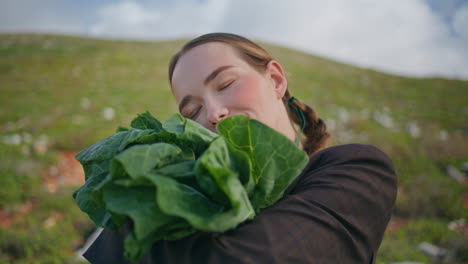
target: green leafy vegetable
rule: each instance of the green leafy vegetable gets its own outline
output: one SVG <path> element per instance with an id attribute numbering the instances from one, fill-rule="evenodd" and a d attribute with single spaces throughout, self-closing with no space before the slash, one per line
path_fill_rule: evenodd
<path id="1" fill-rule="evenodd" d="M 183 238 L 197 231 L 222 232 L 232 229 L 248 219 L 252 219 L 263 209 L 273 204 L 281 198 L 286 188 L 302 170 L 308 161 L 307 155 L 289 139 L 258 121 L 249 119 L 245 116 L 234 116 L 221 121 L 217 127 L 219 135 L 208 130 L 200 125 L 177 114 L 162 123 L 147 112 L 137 116 L 131 123 L 131 129 L 119 128 L 117 133 L 100 141 L 81 152 L 76 157 L 84 167 L 87 182 L 73 194 L 79 207 L 99 226 L 119 231 L 125 226 L 130 226 L 125 243 L 126 257 L 133 261 L 140 259 L 156 241 L 163 239 L 171 240 Z"/>

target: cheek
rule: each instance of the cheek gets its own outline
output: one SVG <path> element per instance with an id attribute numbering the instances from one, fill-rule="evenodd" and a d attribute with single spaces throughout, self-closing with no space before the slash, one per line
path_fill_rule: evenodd
<path id="1" fill-rule="evenodd" d="M 265 97 L 263 89 L 263 84 L 260 78 L 250 77 L 240 80 L 239 82 L 233 90 L 230 96 L 231 98 L 231 102 L 238 106 L 248 107 L 251 109 L 253 109 L 261 107 L 262 101 Z"/>

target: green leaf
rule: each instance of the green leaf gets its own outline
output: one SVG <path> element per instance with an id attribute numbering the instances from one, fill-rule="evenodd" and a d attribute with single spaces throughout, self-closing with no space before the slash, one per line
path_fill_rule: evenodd
<path id="1" fill-rule="evenodd" d="M 151 133 L 153 133 L 154 130 L 145 130 L 135 129 L 133 128 L 128 130 L 125 136 L 120 143 L 120 144 L 117 150 L 120 152 L 124 150 L 126 148 L 130 146 L 131 146 L 132 142 L 142 137 Z"/>
<path id="2" fill-rule="evenodd" d="M 157 143 L 150 145 L 136 145 L 127 149 L 115 157 L 111 164 L 110 170 L 112 175 L 114 175 L 122 177 L 122 170 L 125 169 L 125 173 L 134 179 L 143 175 L 153 169 L 156 169 L 169 164 L 180 161 L 183 153 L 181 149 L 174 145 L 165 143 Z"/>
<path id="3" fill-rule="evenodd" d="M 225 231 L 234 227 L 247 219 L 253 218 L 255 214 L 247 193 L 236 172 L 232 170 L 236 165 L 242 167 L 248 167 L 249 163 L 234 164 L 227 143 L 223 137 L 217 137 L 212 143 L 199 160 L 195 168 L 197 180 L 202 189 L 211 196 L 213 200 L 217 201 L 222 204 L 228 209 L 210 221 L 208 226 L 211 230 L 215 229 Z"/>
<path id="4" fill-rule="evenodd" d="M 238 115 L 222 120 L 217 126 L 218 132 L 226 138 L 233 148 L 246 153 L 252 163 L 253 168 L 252 172 L 256 183 L 255 189 L 251 199 L 256 211 L 258 211 L 271 205 L 281 198 L 285 189 L 303 169 L 308 162 L 308 158 L 305 152 L 298 148 L 293 141 L 269 127 L 256 120 L 254 120 L 242 115 Z"/>
<path id="5" fill-rule="evenodd" d="M 177 221 L 169 224 L 163 228 L 167 231 L 167 235 L 153 234 L 148 236 L 141 240 L 137 240 L 135 234 L 132 232 L 129 234 L 124 242 L 124 247 L 126 251 L 124 255 L 125 257 L 133 262 L 138 262 L 151 248 L 154 243 L 162 239 L 169 240 L 177 240 L 192 234 L 197 231 L 189 226 L 187 222 Z"/>
<path id="6" fill-rule="evenodd" d="M 137 239 L 143 239 L 159 228 L 173 221 L 177 221 L 177 218 L 163 213 L 159 208 L 156 202 L 155 187 L 144 187 L 140 186 L 136 187 L 128 188 L 122 186 L 110 185 L 103 190 L 103 198 L 109 211 L 122 215 L 125 215 L 130 217 L 133 223 L 135 235 Z"/>
<path id="7" fill-rule="evenodd" d="M 140 259 L 156 241 L 163 239 L 181 239 L 197 231 L 223 232 L 236 227 L 247 219 L 251 219 L 262 209 L 271 205 L 281 198 L 285 189 L 301 171 L 308 161 L 306 154 L 282 134 L 255 120 L 250 120 L 244 116 L 229 117 L 218 124 L 219 136 L 195 122 L 176 114 L 162 124 L 147 112 L 139 115 L 131 123 L 132 128 L 117 133 L 96 143 L 76 156 L 83 166 L 86 174 L 86 183 L 74 193 L 74 197 L 79 206 L 98 225 L 117 230 L 130 219 L 132 226 L 125 242 L 126 256 L 133 261 Z"/>
<path id="8" fill-rule="evenodd" d="M 201 154 L 218 135 L 212 132 L 193 120 L 183 118 L 180 114 L 174 115 L 163 124 L 163 128 L 167 131 L 176 135 L 177 141 L 183 144 L 180 148 L 188 148 L 192 149 L 195 153 L 197 157 Z"/>
<path id="9" fill-rule="evenodd" d="M 185 151 L 189 151 L 195 154 L 196 159 L 207 149 L 209 145 L 218 135 L 205 128 L 199 124 L 191 120 L 183 118 L 180 114 L 175 114 L 162 124 L 164 130 L 160 131 L 154 131 L 136 139 L 130 142 L 132 144 L 146 144 L 160 142 L 171 143 L 178 146 Z"/>
<path id="10" fill-rule="evenodd" d="M 176 179 L 180 183 L 186 184 L 200 191 L 200 189 L 196 180 L 195 175 L 194 168 L 196 163 L 193 159 L 188 161 L 185 161 L 174 164 L 167 165 L 156 170 L 150 171 L 154 174 L 165 176 Z"/>
<path id="11" fill-rule="evenodd" d="M 104 204 L 100 201 L 98 192 L 96 192 L 95 187 L 99 185 L 103 180 L 106 177 L 102 174 L 97 176 L 89 178 L 84 185 L 74 192 L 73 196 L 77 203 L 80 209 L 88 214 L 91 219 L 96 225 L 101 227 L 105 226 L 111 217 Z"/>
<path id="12" fill-rule="evenodd" d="M 119 126 L 118 128 L 117 126 L 116 133 L 119 132 L 127 131 L 130 129 L 126 127 Z"/>
<path id="13" fill-rule="evenodd" d="M 162 131 L 162 124 L 147 111 L 147 112 L 140 114 L 134 119 L 132 120 L 131 125 L 132 128 L 143 129 L 150 129 L 158 131 Z"/>
<path id="14" fill-rule="evenodd" d="M 152 133 L 154 131 L 150 130 L 130 129 L 131 130 L 119 132 L 96 143 L 90 147 L 81 152 L 76 155 L 76 159 L 84 165 L 92 162 L 99 161 L 109 160 L 126 147 L 131 141 L 148 134 Z"/>
<path id="15" fill-rule="evenodd" d="M 168 132 L 174 134 L 183 134 L 185 130 L 185 127 L 186 119 L 181 116 L 182 115 L 176 114 L 172 116 L 162 124 L 163 129 Z"/>
<path id="16" fill-rule="evenodd" d="M 189 161 L 185 161 L 178 163 L 165 166 L 153 171 L 155 173 L 179 179 L 190 178 L 195 176 L 194 171 L 194 167 L 196 162 L 193 160 L 187 160 Z"/>
<path id="17" fill-rule="evenodd" d="M 129 260 L 133 263 L 137 263 L 141 257 L 143 257 L 151 248 L 154 242 L 160 239 L 160 237 L 147 237 L 144 239 L 138 240 L 133 232 L 129 233 L 131 234 L 128 234 L 124 242 L 125 253 L 124 254 L 125 258 Z"/>
<path id="18" fill-rule="evenodd" d="M 178 216 L 184 218 L 196 228 L 203 230 L 206 228 L 206 224 L 209 220 L 222 211 L 223 207 L 209 200 L 205 195 L 193 188 L 185 184 L 180 183 L 172 178 L 151 174 L 147 176 L 157 187 L 157 202 L 163 212 L 169 215 Z"/>

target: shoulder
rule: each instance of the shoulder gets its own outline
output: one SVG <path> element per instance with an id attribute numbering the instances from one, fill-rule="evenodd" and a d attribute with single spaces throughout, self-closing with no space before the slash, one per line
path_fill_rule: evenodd
<path id="1" fill-rule="evenodd" d="M 308 167 L 311 165 L 323 165 L 338 164 L 363 161 L 379 161 L 385 163 L 389 166 L 393 167 L 393 163 L 389 156 L 385 153 L 376 147 L 372 145 L 364 144 L 347 144 L 343 145 L 339 145 L 330 147 L 317 152 L 310 159 Z"/>
<path id="2" fill-rule="evenodd" d="M 353 168 L 358 170 L 363 169 L 367 170 L 372 168 L 390 172 L 391 173 L 396 175 L 393 163 L 390 157 L 385 153 L 373 145 L 363 144 L 348 144 L 344 145 L 339 145 L 330 147 L 317 152 L 310 159 L 308 164 L 302 173 L 302 177 L 314 171 L 330 168 L 336 169 L 345 168 L 349 169 Z"/>
<path id="3" fill-rule="evenodd" d="M 397 177 L 391 160 L 389 156 L 374 146 L 361 144 L 348 144 L 326 148 L 314 154 L 303 171 L 289 187 L 286 193 L 284 207 L 289 206 L 287 218 L 299 211 L 308 218 L 304 222 L 311 222 L 311 226 L 318 223 L 313 232 L 322 232 L 321 237 L 327 237 L 334 246 L 338 248 L 337 252 L 353 251 L 349 255 L 359 255 L 361 260 L 352 263 L 368 263 L 370 255 L 376 252 L 380 244 L 391 214 L 396 199 L 397 187 Z M 326 223 L 325 227 L 320 224 Z"/>
<path id="4" fill-rule="evenodd" d="M 331 223 L 339 223 L 337 228 L 346 227 L 348 233 L 353 233 L 355 244 L 363 252 L 375 252 L 379 246 L 396 200 L 397 190 L 397 176 L 392 161 L 389 156 L 375 146 L 360 144 L 346 144 L 327 148 L 316 153 L 311 157 L 307 166 L 296 180 L 287 194 L 309 204 L 309 208 L 316 206 L 327 213 L 330 217 L 325 220 Z"/>
<path id="5" fill-rule="evenodd" d="M 385 153 L 375 146 L 366 144 L 345 144 L 330 147 L 317 152 L 311 156 L 309 162 L 302 172 L 288 189 L 287 193 L 299 191 L 309 186 L 328 185 L 332 185 L 349 188 L 355 188 L 363 191 L 367 188 L 373 186 L 368 191 L 384 188 L 392 196 L 396 195 L 397 181 L 397 175 L 391 158 Z"/>

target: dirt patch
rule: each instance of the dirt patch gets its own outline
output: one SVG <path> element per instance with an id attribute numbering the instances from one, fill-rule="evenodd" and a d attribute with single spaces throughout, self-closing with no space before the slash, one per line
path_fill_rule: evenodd
<path id="1" fill-rule="evenodd" d="M 390 233 L 395 231 L 407 225 L 409 221 L 409 220 L 404 218 L 392 216 L 388 225 L 386 229 L 386 233 Z"/>
<path id="2" fill-rule="evenodd" d="M 79 152 L 75 151 L 62 151 L 60 153 L 59 160 L 57 164 L 46 169 L 43 173 L 43 185 L 48 192 L 53 193 L 66 186 L 79 186 L 84 184 L 85 180 L 84 172 L 82 166 L 74 157 Z M 0 209 L 0 228 L 6 228 L 12 225 L 13 223 L 27 215 L 39 206 L 39 201 L 33 200 L 29 201 L 26 201 L 13 207 Z M 55 211 L 50 217 L 45 220 L 44 227 L 51 227 L 55 225 L 55 223 L 63 218 L 63 214 Z"/>
<path id="3" fill-rule="evenodd" d="M 468 193 L 464 193 L 462 198 L 463 200 L 463 204 L 465 209 L 468 209 Z"/>
<path id="4" fill-rule="evenodd" d="M 12 225 L 14 222 L 30 213 L 33 210 L 38 207 L 38 205 L 37 201 L 27 201 L 23 203 L 8 209 L 9 210 L 5 209 L 0 210 L 0 227 L 2 228 L 6 228 Z"/>
<path id="5" fill-rule="evenodd" d="M 48 192 L 54 193 L 62 187 L 65 186 L 77 186 L 85 184 L 85 178 L 83 169 L 81 165 L 74 157 L 79 152 L 75 151 L 61 151 L 60 154 L 59 162 L 55 165 L 48 168 L 44 171 L 43 178 L 43 183 Z"/>

